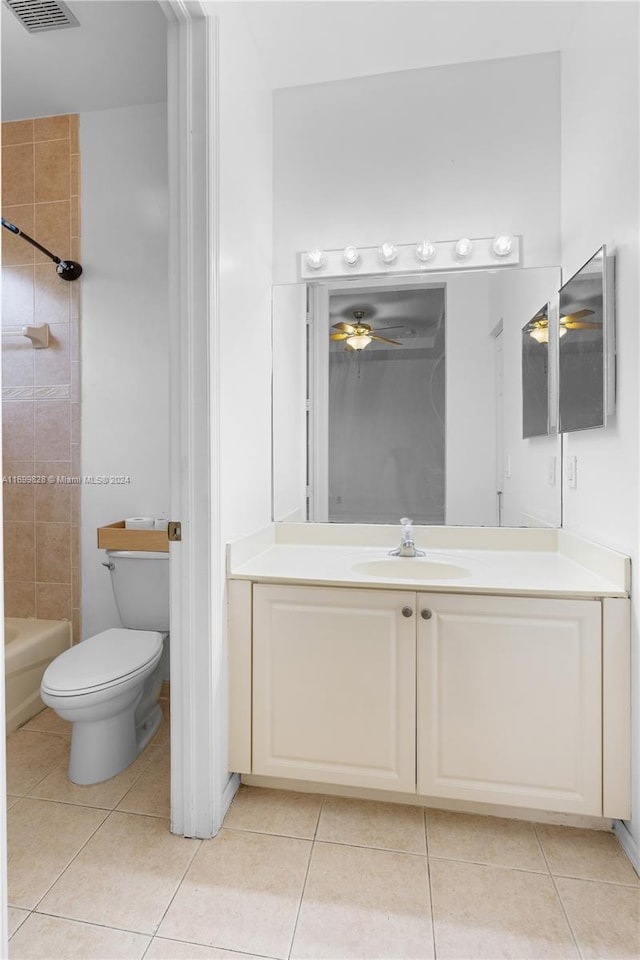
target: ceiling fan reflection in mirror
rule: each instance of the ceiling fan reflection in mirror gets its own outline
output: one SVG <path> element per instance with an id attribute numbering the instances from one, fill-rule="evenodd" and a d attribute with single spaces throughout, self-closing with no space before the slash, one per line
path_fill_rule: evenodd
<path id="1" fill-rule="evenodd" d="M 585 317 L 594 314 L 593 310 L 585 308 L 564 316 L 561 316 L 559 322 L 559 336 L 561 337 L 571 330 L 592 330 L 602 328 L 602 323 L 596 322 L 583 322 Z M 529 335 L 538 342 L 543 344 L 548 342 L 548 320 L 545 312 L 536 317 L 529 324 Z"/>
<path id="2" fill-rule="evenodd" d="M 397 325 L 374 329 L 368 324 L 362 321 L 366 312 L 362 310 L 353 310 L 352 314 L 354 318 L 354 323 L 339 322 L 332 325 L 332 329 L 339 331 L 330 335 L 330 341 L 345 341 L 345 351 L 359 351 L 365 349 L 373 340 L 394 345 L 402 345 L 400 341 L 391 340 L 377 335 L 380 330 L 398 329 L 402 325 Z"/>

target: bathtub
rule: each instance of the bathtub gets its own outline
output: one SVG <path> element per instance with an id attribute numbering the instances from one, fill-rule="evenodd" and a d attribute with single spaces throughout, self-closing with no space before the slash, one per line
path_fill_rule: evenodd
<path id="1" fill-rule="evenodd" d="M 69 621 L 11 618 L 5 618 L 5 680 L 6 702 L 6 733 L 11 733 L 42 710 L 44 706 L 40 698 L 40 684 L 45 670 L 51 661 L 71 645 L 71 625 Z"/>

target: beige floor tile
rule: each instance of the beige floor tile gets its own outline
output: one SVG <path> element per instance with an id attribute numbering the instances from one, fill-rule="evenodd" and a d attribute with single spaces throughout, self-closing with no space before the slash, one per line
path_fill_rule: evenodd
<path id="1" fill-rule="evenodd" d="M 426 851 L 424 812 L 423 808 L 405 805 L 374 801 L 339 798 L 326 798 L 323 802 L 317 833 L 317 839 L 327 841 L 400 851 L 425 855 Z"/>
<path id="2" fill-rule="evenodd" d="M 25 724 L 21 729 L 29 731 L 34 731 L 62 736 L 71 737 L 71 723 L 62 719 L 50 708 L 46 708 Z"/>
<path id="3" fill-rule="evenodd" d="M 117 809 L 123 811 L 170 819 L 170 755 L 168 750 L 160 749 L 154 755 L 144 771 L 120 802 Z"/>
<path id="4" fill-rule="evenodd" d="M 166 822 L 158 819 L 113 812 L 40 904 L 41 911 L 73 919 L 115 927 L 140 933 L 153 934 L 200 842 L 170 835 Z M 81 807 L 68 807 L 78 813 Z"/>
<path id="5" fill-rule="evenodd" d="M 86 786 L 77 785 L 70 781 L 67 774 L 68 765 L 66 761 L 57 767 L 52 772 L 29 791 L 29 796 L 111 810 L 115 808 L 120 801 L 147 768 L 155 753 L 149 748 L 132 764 L 118 775 L 100 783 Z"/>
<path id="6" fill-rule="evenodd" d="M 640 879 L 634 870 L 613 833 L 603 831 L 579 829 L 570 827 L 546 825 L 537 825 L 536 829 L 549 864 L 551 873 L 555 875 L 633 885 L 640 885 Z"/>
<path id="7" fill-rule="evenodd" d="M 231 951 L 190 943 L 160 938 L 154 938 L 145 955 L 144 960 L 243 960 L 252 960 L 256 955 Z"/>
<path id="8" fill-rule="evenodd" d="M 438 958 L 460 958 L 478 960 L 496 960 L 501 957 L 516 960 L 550 958 L 566 960 L 579 956 L 550 876 L 492 866 L 436 859 L 430 861 L 431 883 L 436 950 Z"/>
<path id="9" fill-rule="evenodd" d="M 295 958 L 336 958 L 354 960 L 361 958 L 433 958 L 433 942 L 426 858 L 394 852 L 315 842 L 291 955 Z"/>
<path id="10" fill-rule="evenodd" d="M 548 869 L 542 855 L 533 824 L 523 821 L 430 810 L 427 813 L 427 832 L 429 857 L 469 861 L 547 873 Z"/>
<path id="11" fill-rule="evenodd" d="M 149 941 L 149 937 L 124 931 L 33 913 L 11 941 L 9 955 L 11 960 L 77 960 L 141 960 Z"/>
<path id="12" fill-rule="evenodd" d="M 20 730 L 7 738 L 7 790 L 9 794 L 23 796 L 64 760 L 68 760 L 69 742 L 68 738 L 32 731 Z"/>
<path id="13" fill-rule="evenodd" d="M 85 844 L 107 816 L 105 811 L 77 807 L 27 798 L 23 798 L 8 813 L 8 886 L 9 902 L 13 905 L 26 908 L 33 908 Z"/>
<path id="14" fill-rule="evenodd" d="M 225 819 L 225 826 L 230 828 L 309 839 L 314 837 L 321 805 L 321 798 L 316 795 L 284 791 L 241 785 L 233 800 Z"/>
<path id="15" fill-rule="evenodd" d="M 12 907 L 8 907 L 8 932 L 10 938 L 30 914 L 30 911 Z"/>
<path id="16" fill-rule="evenodd" d="M 12 805 L 13 806 L 19 801 L 20 797 L 16 797 L 7 795 L 7 810 L 11 809 Z"/>
<path id="17" fill-rule="evenodd" d="M 605 960 L 627 958 L 634 960 L 640 955 L 640 890 L 624 886 L 564 878 L 557 878 L 556 884 L 583 957 L 587 960 L 598 958 Z"/>
<path id="18" fill-rule="evenodd" d="M 177 894 L 157 932 L 160 937 L 174 938 L 227 949 L 280 958 L 287 957 L 307 868 L 311 844 L 305 840 L 224 829 L 213 840 L 204 842 L 193 862 Z"/>

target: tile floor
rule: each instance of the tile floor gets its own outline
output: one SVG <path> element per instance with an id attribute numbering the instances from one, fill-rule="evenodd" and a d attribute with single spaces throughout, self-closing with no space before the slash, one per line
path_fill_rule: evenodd
<path id="1" fill-rule="evenodd" d="M 215 840 L 185 840 L 168 832 L 169 798 L 168 726 L 166 722 L 145 754 L 128 770 L 104 784 L 84 788 L 71 785 L 65 777 L 69 729 L 48 709 L 8 739 L 10 958 L 192 960 L 223 958 L 338 958 L 344 960 L 455 958 L 536 958 L 637 958 L 640 954 L 640 881 L 612 834 L 387 804 L 241 787 Z"/>

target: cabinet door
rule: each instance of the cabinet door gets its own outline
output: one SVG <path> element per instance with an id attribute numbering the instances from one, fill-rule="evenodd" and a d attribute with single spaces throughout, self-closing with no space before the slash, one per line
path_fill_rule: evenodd
<path id="1" fill-rule="evenodd" d="M 415 792 L 415 593 L 258 585 L 254 586 L 253 705 L 253 773 L 330 783 Z M 402 609 L 411 610 L 411 616 L 403 616 Z"/>
<path id="2" fill-rule="evenodd" d="M 559 811 L 599 815 L 602 809 L 601 702 L 601 609 L 598 601 L 581 601 L 418 594 L 418 793 L 430 796 L 454 798 Z M 430 619 L 422 619 L 424 610 L 432 611 Z"/>

